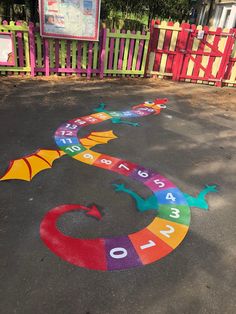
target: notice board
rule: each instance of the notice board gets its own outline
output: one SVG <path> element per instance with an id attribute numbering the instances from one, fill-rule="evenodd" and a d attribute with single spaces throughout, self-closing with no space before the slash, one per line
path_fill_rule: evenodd
<path id="1" fill-rule="evenodd" d="M 58 38 L 84 40 L 97 41 L 99 36 L 100 2 L 100 0 L 39 0 L 40 24 L 40 28 L 41 36 Z"/>

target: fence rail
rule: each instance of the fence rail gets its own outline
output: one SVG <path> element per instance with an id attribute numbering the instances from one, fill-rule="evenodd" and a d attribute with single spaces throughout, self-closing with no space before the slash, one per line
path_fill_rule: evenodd
<path id="1" fill-rule="evenodd" d="M 46 75 L 68 75 L 85 76 L 89 78 L 94 76 L 102 78 L 106 76 L 148 76 L 164 78 L 171 78 L 177 81 L 204 83 L 220 86 L 226 85 L 236 87 L 236 29 L 217 29 L 193 25 L 161 21 L 152 21 L 150 32 L 108 29 L 102 28 L 98 42 L 67 40 L 40 37 L 39 28 L 32 23 L 27 24 L 19 22 L 12 22 L 8 24 L 5 20 L 0 27 L 0 32 L 12 32 L 15 51 L 15 66 L 0 66 L 0 75 Z"/>

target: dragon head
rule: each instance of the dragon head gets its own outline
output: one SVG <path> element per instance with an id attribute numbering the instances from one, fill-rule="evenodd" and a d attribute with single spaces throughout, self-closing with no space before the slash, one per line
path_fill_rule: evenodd
<path id="1" fill-rule="evenodd" d="M 165 103 L 169 100 L 166 98 L 162 99 L 156 99 L 153 101 L 146 101 L 143 103 L 136 106 L 132 107 L 132 109 L 137 109 L 144 106 L 147 107 L 149 107 L 155 110 L 155 114 L 159 114 L 161 110 L 166 108 L 166 107 Z"/>

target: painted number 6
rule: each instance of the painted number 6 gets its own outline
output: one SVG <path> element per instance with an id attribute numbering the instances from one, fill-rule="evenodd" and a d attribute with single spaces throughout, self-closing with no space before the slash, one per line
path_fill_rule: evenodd
<path id="1" fill-rule="evenodd" d="M 138 172 L 138 175 L 144 178 L 147 178 L 149 176 L 148 173 L 144 172 L 143 173 L 140 169 Z"/>

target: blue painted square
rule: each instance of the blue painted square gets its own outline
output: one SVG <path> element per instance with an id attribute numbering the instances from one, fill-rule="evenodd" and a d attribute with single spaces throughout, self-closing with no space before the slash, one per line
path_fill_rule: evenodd
<path id="1" fill-rule="evenodd" d="M 139 117 L 139 115 L 132 111 L 126 111 L 122 112 L 122 117 Z"/>
<path id="2" fill-rule="evenodd" d="M 79 141 L 77 137 L 61 137 L 55 136 L 55 141 L 58 146 L 61 147 L 72 145 L 79 144 Z"/>
<path id="3" fill-rule="evenodd" d="M 156 195 L 159 204 L 173 204 L 184 205 L 188 205 L 186 200 L 183 194 L 179 189 L 175 188 L 171 188 L 169 189 L 158 191 L 154 193 Z"/>

